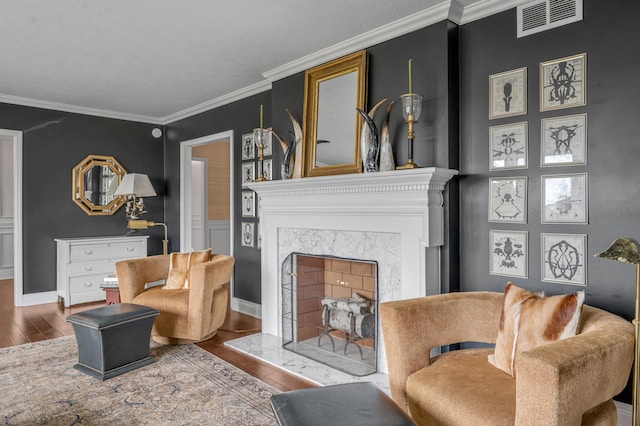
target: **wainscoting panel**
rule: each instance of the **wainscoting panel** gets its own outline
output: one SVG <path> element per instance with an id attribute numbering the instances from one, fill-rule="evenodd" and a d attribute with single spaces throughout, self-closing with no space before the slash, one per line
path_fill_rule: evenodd
<path id="1" fill-rule="evenodd" d="M 13 266 L 14 258 L 14 224 L 12 218 L 0 218 L 0 279 L 8 279 L 13 278 L 14 274 Z"/>
<path id="2" fill-rule="evenodd" d="M 208 231 L 208 243 L 214 253 L 225 254 L 230 255 L 230 220 L 209 220 L 207 225 Z"/>

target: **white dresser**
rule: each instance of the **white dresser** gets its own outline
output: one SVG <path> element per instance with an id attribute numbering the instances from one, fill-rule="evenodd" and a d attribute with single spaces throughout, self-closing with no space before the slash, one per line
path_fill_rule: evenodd
<path id="1" fill-rule="evenodd" d="M 122 260 L 147 256 L 147 242 L 148 236 L 112 237 L 57 238 L 57 293 L 59 298 L 63 298 L 65 307 L 77 304 L 105 300 L 105 293 L 100 286 L 103 282 L 104 277 L 115 272 L 115 263 Z"/>

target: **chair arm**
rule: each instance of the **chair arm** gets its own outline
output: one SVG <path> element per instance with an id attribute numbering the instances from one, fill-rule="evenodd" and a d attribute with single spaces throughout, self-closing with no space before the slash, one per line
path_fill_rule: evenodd
<path id="1" fill-rule="evenodd" d="M 577 336 L 542 346 L 518 354 L 516 369 L 516 425 L 581 425 L 583 414 L 590 409 L 610 399 L 622 391 L 627 383 L 634 356 L 634 327 L 628 322 L 610 313 L 588 306 L 583 306 L 583 330 Z"/>
<path id="2" fill-rule="evenodd" d="M 121 300 L 124 303 L 131 303 L 135 297 L 145 291 L 145 284 L 167 278 L 169 266 L 169 256 L 159 255 L 121 261 L 116 263 L 116 272 L 118 280 Z"/>
<path id="3" fill-rule="evenodd" d="M 407 412 L 406 383 L 408 376 L 430 364 L 430 352 L 433 347 L 471 341 L 489 343 L 495 343 L 503 300 L 503 293 L 483 292 L 466 292 L 462 293 L 451 293 L 420 298 L 382 303 L 380 307 L 380 313 L 392 398 Z"/>
<path id="4" fill-rule="evenodd" d="M 225 284 L 230 282 L 235 260 L 233 257 L 225 255 L 213 255 L 211 260 L 207 262 L 194 265 L 190 268 L 189 283 L 189 312 L 188 316 L 189 330 L 196 332 L 198 334 L 210 323 L 212 314 L 211 309 L 213 305 L 213 297 L 215 289 Z"/>

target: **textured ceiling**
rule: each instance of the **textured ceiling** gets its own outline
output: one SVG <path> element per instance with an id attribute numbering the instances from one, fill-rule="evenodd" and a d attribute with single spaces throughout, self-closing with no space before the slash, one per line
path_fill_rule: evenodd
<path id="1" fill-rule="evenodd" d="M 418 12 L 442 4 L 442 0 L 404 0 L 400 1 L 344 0 L 311 1 L 307 0 L 245 0 L 230 2 L 207 0 L 105 0 L 0 0 L 0 100 L 31 100 L 134 115 L 158 120 L 228 94 L 265 81 L 263 73 Z M 458 5 L 467 5 L 478 0 L 461 0 Z"/>

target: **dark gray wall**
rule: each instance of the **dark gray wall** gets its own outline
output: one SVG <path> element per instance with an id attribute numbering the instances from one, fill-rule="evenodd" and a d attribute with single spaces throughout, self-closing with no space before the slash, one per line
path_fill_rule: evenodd
<path id="1" fill-rule="evenodd" d="M 634 314 L 634 267 L 592 257 L 620 236 L 639 237 L 640 199 L 639 195 L 640 169 L 636 166 L 640 157 L 638 106 L 640 86 L 637 82 L 637 71 L 640 61 L 635 53 L 640 49 L 636 18 L 640 12 L 640 3 L 622 0 L 602 1 L 584 0 L 584 21 L 519 39 L 516 38 L 516 13 L 514 9 L 460 27 L 460 81 L 461 151 L 460 161 L 461 243 L 461 290 L 503 290 L 508 277 L 489 275 L 489 229 L 525 230 L 529 232 L 529 278 L 513 280 L 531 290 L 544 290 L 549 294 L 566 293 L 581 289 L 576 286 L 541 282 L 540 233 L 570 233 L 587 234 L 587 273 L 586 302 L 629 318 Z M 539 63 L 583 52 L 587 52 L 587 106 L 539 113 Z M 587 166 L 540 168 L 540 119 L 578 113 L 588 113 L 588 162 Z M 589 225 L 541 224 L 540 175 L 587 172 L 589 189 Z M 488 158 L 488 126 L 528 120 L 529 130 L 529 169 L 489 173 Z M 524 225 L 505 225 L 488 222 L 488 176 L 528 176 L 528 223 Z M 528 70 L 528 115 L 488 121 L 488 77 L 492 74 L 526 66 Z"/>
<path id="2" fill-rule="evenodd" d="M 255 248 L 243 247 L 240 240 L 240 221 L 257 222 L 257 218 L 241 218 L 241 211 L 241 141 L 242 134 L 251 133 L 254 128 L 259 127 L 260 105 L 264 106 L 264 127 L 271 127 L 271 90 L 172 123 L 166 126 L 165 163 L 166 161 L 165 173 L 167 188 L 165 196 L 165 211 L 170 233 L 170 251 L 178 251 L 180 238 L 180 142 L 230 130 L 234 130 L 234 140 L 231 147 L 234 157 L 234 191 L 236 195 L 234 200 L 235 222 L 235 229 L 233 230 L 236 265 L 234 272 L 234 296 L 246 300 L 259 303 L 260 299 L 260 251 Z M 274 145 L 274 151 L 278 151 L 279 147 Z M 279 177 L 279 167 L 274 167 L 277 171 Z"/>
<path id="3" fill-rule="evenodd" d="M 416 125 L 416 139 L 414 147 L 414 158 L 419 165 L 457 168 L 458 155 L 457 136 L 457 27 L 446 20 L 439 23 L 367 49 L 369 57 L 368 109 L 384 97 L 394 100 L 408 91 L 408 59 L 413 58 L 413 89 L 425 97 L 421 119 Z M 166 213 L 174 241 L 179 241 L 179 142 L 230 129 L 236 131 L 236 140 L 234 170 L 240 170 L 241 160 L 239 141 L 240 135 L 251 131 L 257 124 L 259 105 L 264 104 L 265 127 L 270 125 L 281 138 L 288 142 L 292 126 L 285 109 L 289 109 L 302 125 L 304 105 L 304 72 L 273 82 L 272 90 L 171 124 L 167 126 L 166 167 L 167 186 Z M 235 296 L 256 303 L 260 303 L 260 251 L 240 246 L 240 221 L 258 221 L 240 217 L 240 200 L 235 199 L 236 211 L 234 235 L 236 262 L 234 282 Z M 454 183 L 453 198 L 444 200 L 451 237 L 442 251 L 443 270 L 446 277 L 443 284 L 445 288 L 457 288 L 457 220 L 458 216 L 457 187 Z M 406 160 L 406 126 L 403 122 L 400 108 L 397 104 L 392 111 L 390 124 L 397 162 L 402 165 Z M 274 179 L 279 179 L 282 151 L 276 143 L 273 149 L 273 165 Z M 234 183 L 236 194 L 241 192 L 240 176 L 237 172 Z M 377 125 L 381 128 L 385 113 L 380 110 L 375 119 Z"/>
<path id="4" fill-rule="evenodd" d="M 0 128 L 23 131 L 23 224 L 24 294 L 56 290 L 56 254 L 54 238 L 123 235 L 127 231 L 123 208 L 111 216 L 89 216 L 72 201 L 72 169 L 89 154 L 114 156 L 128 172 L 138 172 L 148 174 L 159 196 L 144 199 L 148 212 L 146 219 L 163 221 L 163 141 L 150 136 L 154 125 L 0 103 Z M 149 254 L 161 253 L 161 233 L 150 229 Z"/>

